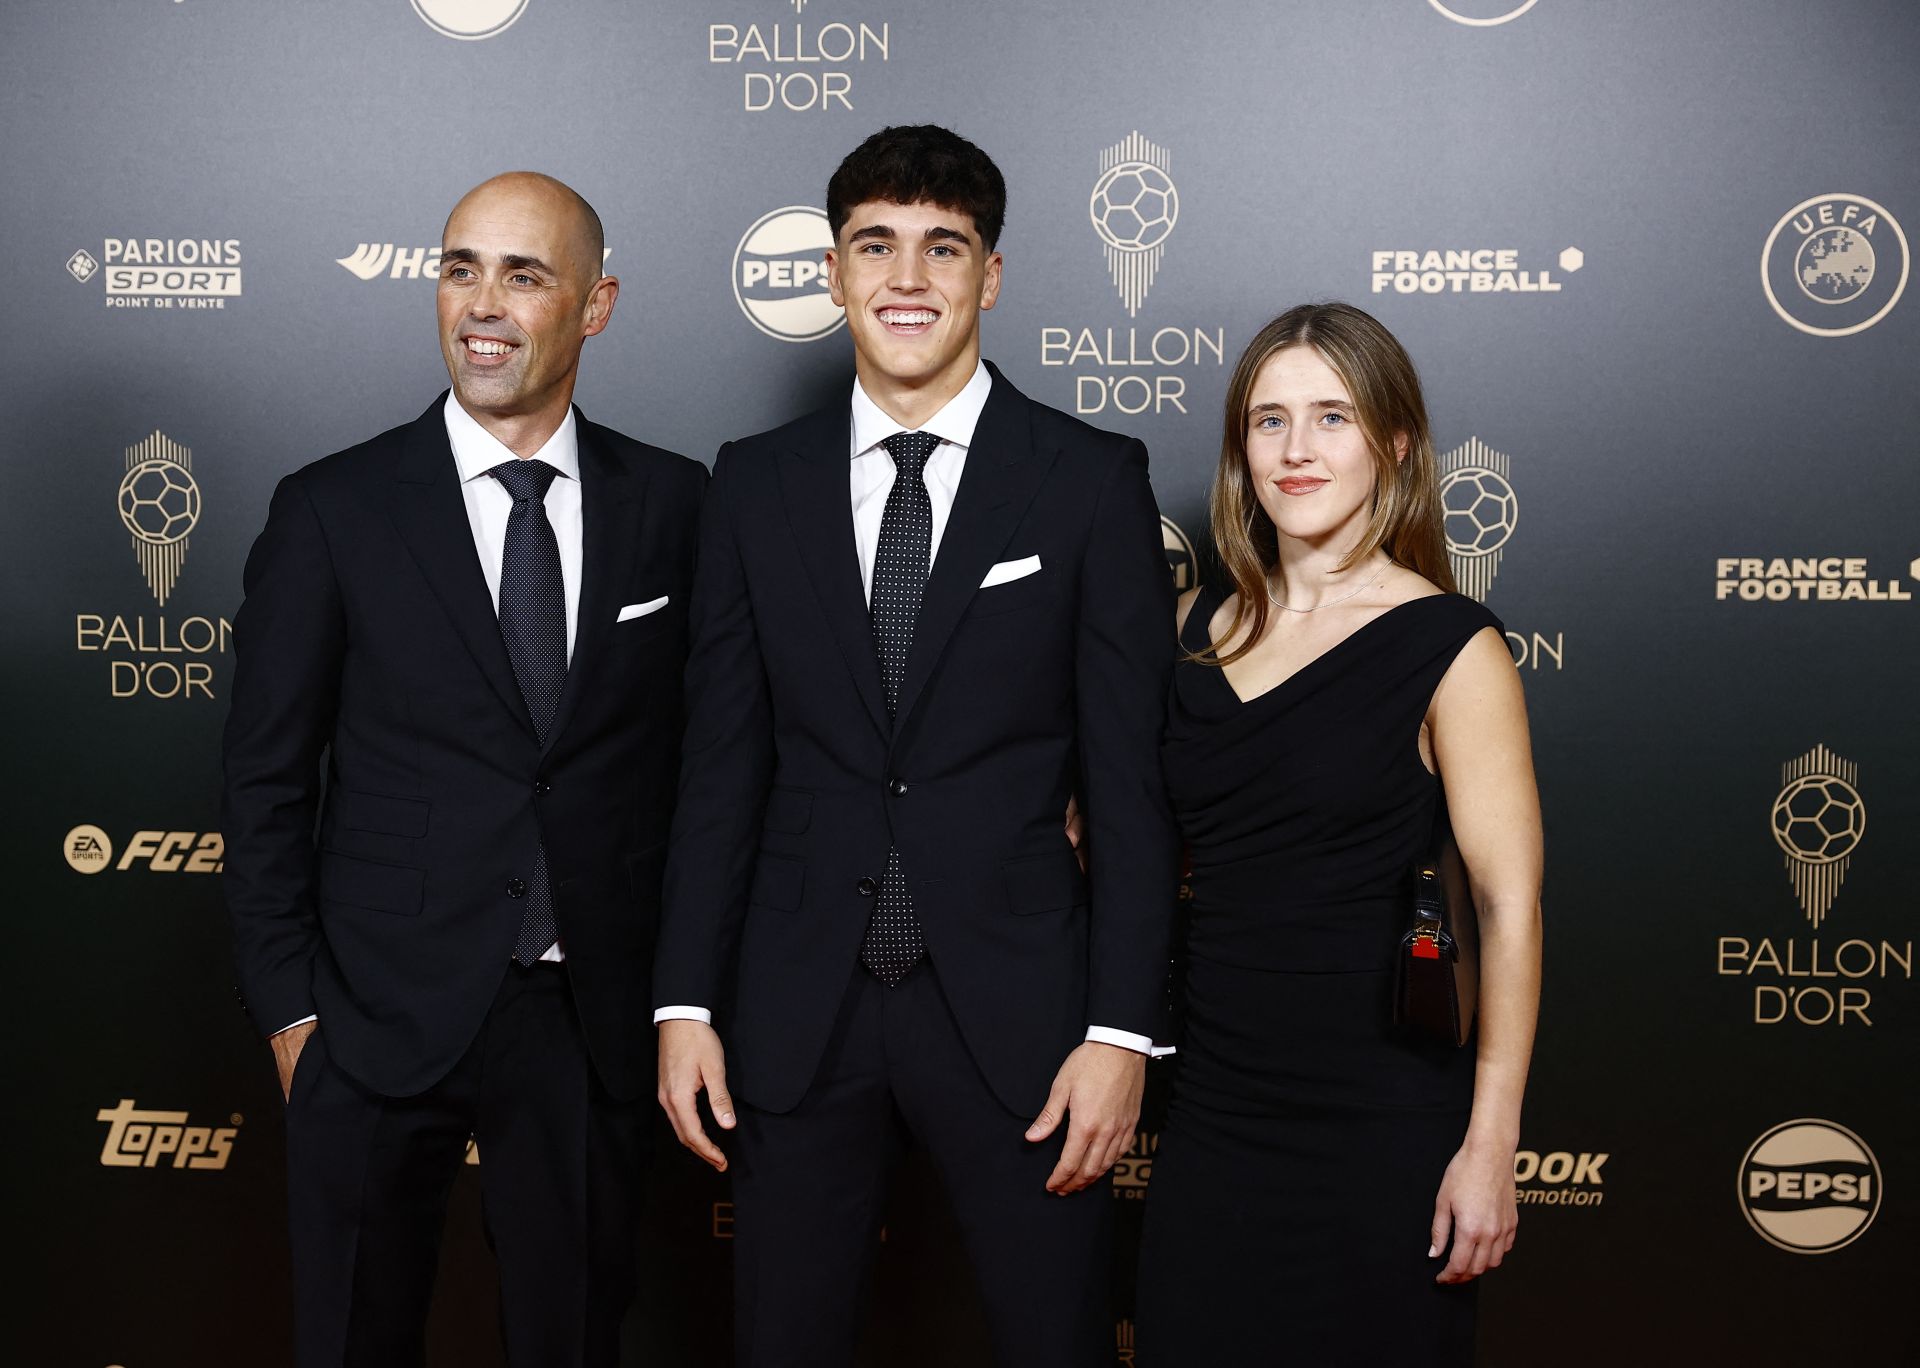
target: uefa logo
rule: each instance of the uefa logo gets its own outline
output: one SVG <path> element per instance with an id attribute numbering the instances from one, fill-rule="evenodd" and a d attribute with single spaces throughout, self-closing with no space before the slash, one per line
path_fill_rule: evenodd
<path id="1" fill-rule="evenodd" d="M 184 563 L 189 537 L 201 513 L 201 494 L 191 470 L 191 452 L 156 430 L 144 441 L 126 449 L 126 470 L 116 495 L 120 519 L 132 538 L 132 546 L 160 606 L 164 607 Z"/>
<path id="2" fill-rule="evenodd" d="M 412 8 L 426 24 L 442 35 L 459 40 L 479 40 L 494 37 L 515 23 L 527 9 L 530 0 L 411 0 Z"/>
<path id="3" fill-rule="evenodd" d="M 1163 536 L 1163 546 L 1176 594 L 1192 588 L 1198 583 L 1198 565 L 1193 543 L 1181 527 L 1163 514 L 1160 519 Z"/>
<path id="4" fill-rule="evenodd" d="M 1131 318 L 1136 315 L 1156 275 L 1164 247 L 1178 220 L 1179 194 L 1167 171 L 1168 153 L 1136 132 L 1101 154 L 1101 173 L 1088 200 L 1091 223 L 1104 245 L 1109 271 Z"/>
<path id="5" fill-rule="evenodd" d="M 1744 1216 L 1758 1235 L 1780 1249 L 1799 1254 L 1823 1254 L 1838 1250 L 1858 1239 L 1870 1226 L 1881 1204 L 1882 1181 L 1877 1159 L 1861 1137 L 1835 1122 L 1803 1117 L 1773 1127 L 1754 1142 L 1741 1162 L 1738 1174 L 1738 1197 Z"/>
<path id="6" fill-rule="evenodd" d="M 1852 857 L 1863 839 L 1866 825 L 1866 810 L 1858 785 L 1858 764 L 1841 758 L 1821 744 L 1782 767 L 1782 786 L 1771 807 L 1770 828 L 1785 857 L 1797 897 L 1816 931 L 1838 895 Z"/>
<path id="7" fill-rule="evenodd" d="M 733 266 L 733 289 L 738 306 L 756 328 L 771 337 L 790 342 L 811 342 L 830 335 L 845 324 L 845 311 L 832 300 L 823 255 L 835 245 L 825 212 L 807 206 L 789 206 L 764 215 L 747 230 L 735 251 Z"/>
<path id="8" fill-rule="evenodd" d="M 1831 194 L 1807 199 L 1784 214 L 1767 238 L 1762 253 L 1762 283 L 1769 303 L 1782 319 L 1802 332 L 1821 337 L 1844 337 L 1866 330 L 1884 318 L 1903 294 L 1910 268 L 1908 245 L 1900 225 L 1884 207 L 1859 195 Z"/>
<path id="9" fill-rule="evenodd" d="M 1517 527 L 1517 497 L 1509 478 L 1510 458 L 1472 437 L 1466 443 L 1441 457 L 1439 465 L 1445 536 L 1452 570 L 1462 592 L 1483 602 L 1499 569 L 1503 550 Z"/>
<path id="10" fill-rule="evenodd" d="M 1449 0 L 1429 0 L 1429 4 L 1439 13 L 1459 24 L 1476 27 L 1490 27 L 1502 25 L 1520 17 L 1533 8 L 1538 0 L 1526 0 L 1515 5 L 1514 0 Z"/>

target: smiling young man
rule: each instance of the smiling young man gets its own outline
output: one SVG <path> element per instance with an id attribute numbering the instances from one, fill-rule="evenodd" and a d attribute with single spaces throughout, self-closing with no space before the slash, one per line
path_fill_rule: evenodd
<path id="1" fill-rule="evenodd" d="M 748 1366 L 849 1363 L 894 1152 L 907 1134 L 930 1150 L 952 1197 L 985 1300 L 998 1363 L 1065 1368 L 1111 1358 L 1108 1168 L 1132 1139 L 1162 991 L 1177 858 L 1157 760 L 1173 604 L 1143 447 L 1028 400 L 980 356 L 980 318 L 1001 292 L 1005 184 L 984 152 L 944 128 L 883 129 L 845 159 L 828 186 L 830 289 L 847 314 L 857 375 L 849 400 L 721 450 L 704 516 L 688 678 L 689 724 L 655 974 L 662 1100 L 683 1144 L 734 1176 L 738 1361 Z M 1084 874 L 1060 820 L 1076 792 L 1087 823 L 1090 866 Z M 722 1129 L 735 1132 L 732 1164 L 704 1131 L 698 1093 Z"/>
<path id="2" fill-rule="evenodd" d="M 247 563 L 225 757 L 225 880 L 244 999 L 274 1051 L 285 1096 L 297 1359 L 302 1368 L 419 1363 L 448 1190 L 474 1137 L 491 1243 L 500 1265 L 502 1331 L 510 1365 L 611 1365 L 634 1282 L 633 1243 L 655 1050 L 646 997 L 663 850 L 677 769 L 687 612 L 703 467 L 589 422 L 570 405 L 583 343 L 607 326 L 620 286 L 602 271 L 601 221 L 575 191 L 543 175 L 514 173 L 485 182 L 462 199 L 446 223 L 437 299 L 440 343 L 453 386 L 417 419 L 283 479 Z"/>

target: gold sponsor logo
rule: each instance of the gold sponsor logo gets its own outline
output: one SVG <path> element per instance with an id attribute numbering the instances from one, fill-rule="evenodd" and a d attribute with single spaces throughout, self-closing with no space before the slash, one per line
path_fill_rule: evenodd
<path id="1" fill-rule="evenodd" d="M 1518 496 L 1511 475 L 1511 458 L 1473 436 L 1438 459 L 1444 531 L 1450 565 L 1460 592 L 1484 603 L 1500 570 L 1504 552 L 1519 526 Z M 1564 668 L 1564 632 L 1522 631 L 1509 629 L 1504 633 L 1511 654 L 1520 669 L 1538 671 L 1550 665 L 1556 673 Z"/>
<path id="2" fill-rule="evenodd" d="M 242 256 L 239 239 L 179 238 L 105 238 L 100 262 L 81 250 L 65 263 L 69 273 L 82 282 L 102 274 L 107 307 L 149 309 L 224 309 L 228 299 L 242 295 Z"/>
<path id="3" fill-rule="evenodd" d="M 889 23 L 843 22 L 810 25 L 796 18 L 792 23 L 710 23 L 707 30 L 707 60 L 710 64 L 731 66 L 742 71 L 742 110 L 760 113 L 853 110 L 854 69 L 870 62 L 890 62 L 891 31 Z M 797 17 L 804 9 L 804 0 L 791 0 Z"/>
<path id="4" fill-rule="evenodd" d="M 1858 766 L 1820 745 L 1782 767 L 1782 787 L 1774 801 L 1770 817 L 1771 830 L 1786 859 L 1786 867 L 1802 907 L 1816 931 L 1838 895 L 1850 863 L 1866 832 L 1866 809 L 1858 788 Z"/>
<path id="5" fill-rule="evenodd" d="M 1826 1254 L 1844 1247 L 1864 1235 L 1880 1209 L 1882 1189 L 1881 1171 L 1876 1157 L 1862 1138 L 1844 1126 L 1824 1119 L 1800 1118 L 1773 1127 L 1750 1146 L 1738 1169 L 1738 1195 L 1742 1212 L 1756 1233 L 1778 1248 L 1797 1254 Z"/>
<path id="6" fill-rule="evenodd" d="M 1909 602 L 1914 596 L 1897 578 L 1872 579 L 1866 557 L 1716 557 L 1715 599 L 1719 601 L 1767 602 Z M 1908 566 L 1911 576 L 1920 580 L 1920 559 Z"/>
<path id="7" fill-rule="evenodd" d="M 1519 248 L 1481 248 L 1377 249 L 1370 253 L 1370 284 L 1372 293 L 1423 294 L 1462 294 L 1558 293 L 1563 285 L 1547 270 L 1523 268 Z M 1557 259 L 1561 271 L 1571 274 L 1585 266 L 1584 252 L 1575 246 L 1561 250 Z"/>
<path id="8" fill-rule="evenodd" d="M 1127 1200 L 1144 1200 L 1151 1178 L 1154 1157 L 1157 1152 L 1159 1141 L 1158 1133 L 1137 1132 L 1131 1147 L 1115 1162 L 1112 1171 L 1112 1188 L 1114 1197 Z"/>
<path id="9" fill-rule="evenodd" d="M 189 537 L 200 517 L 201 493 L 192 473 L 192 452 L 156 430 L 149 437 L 125 450 L 125 472 L 118 488 L 117 501 L 120 519 L 131 536 L 131 545 L 159 605 L 164 607 L 185 562 Z"/>
<path id="10" fill-rule="evenodd" d="M 1134 1323 L 1129 1319 L 1121 1319 L 1116 1324 L 1115 1342 L 1116 1350 L 1116 1363 L 1119 1368 L 1135 1368 L 1136 1363 L 1135 1348 L 1136 1333 Z"/>
<path id="11" fill-rule="evenodd" d="M 220 832 L 172 831 L 154 829 L 135 831 L 112 868 L 122 873 L 138 866 L 154 873 L 214 874 L 224 870 L 224 838 Z M 68 832 L 63 842 L 63 852 L 71 868 L 86 875 L 103 871 L 112 860 L 113 842 L 100 827 L 82 823 Z"/>
<path id="12" fill-rule="evenodd" d="M 826 213 L 807 206 L 788 206 L 763 215 L 743 234 L 734 254 L 733 287 L 737 304 L 752 324 L 768 336 L 791 342 L 817 341 L 837 331 L 845 322 L 844 309 L 832 300 L 823 255 L 834 243 Z"/>
<path id="13" fill-rule="evenodd" d="M 1761 270 L 1764 293 L 1777 315 L 1797 330 L 1821 338 L 1835 338 L 1858 334 L 1886 317 L 1904 292 L 1910 269 L 1908 245 L 1900 225 L 1884 207 L 1862 196 L 1830 193 L 1805 200 L 1785 213 L 1767 236 L 1762 252 Z"/>
<path id="14" fill-rule="evenodd" d="M 1600 1206 L 1605 1198 L 1603 1168 L 1611 1156 L 1608 1152 L 1553 1151 L 1544 1153 L 1525 1149 L 1516 1151 L 1514 1173 L 1517 1201 L 1522 1205 L 1580 1207 Z"/>
<path id="15" fill-rule="evenodd" d="M 113 849 L 111 840 L 101 828 L 90 824 L 81 824 L 71 829 L 63 839 L 63 853 L 69 866 L 78 873 L 95 874 L 107 868 L 112 856 Z"/>
<path id="16" fill-rule="evenodd" d="M 185 1111 L 140 1110 L 132 1099 L 121 1099 L 116 1107 L 98 1111 L 96 1120 L 108 1124 L 108 1133 L 99 1158 L 102 1166 L 156 1168 L 165 1160 L 172 1169 L 221 1170 L 227 1166 L 242 1117 L 233 1113 L 228 1127 L 192 1126 Z"/>
<path id="17" fill-rule="evenodd" d="M 1179 219 L 1179 194 L 1168 172 L 1169 153 L 1135 131 L 1100 155 L 1100 172 L 1089 199 L 1090 221 L 1103 244 L 1110 275 L 1130 317 L 1136 316 L 1157 274 L 1166 243 Z"/>

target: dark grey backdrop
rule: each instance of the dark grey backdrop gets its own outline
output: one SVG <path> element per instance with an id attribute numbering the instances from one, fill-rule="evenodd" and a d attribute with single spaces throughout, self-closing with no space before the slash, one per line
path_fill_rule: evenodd
<path id="1" fill-rule="evenodd" d="M 1906 1298 L 1920 1177 L 1911 914 L 1920 787 L 1910 685 L 1919 666 L 1915 328 L 1901 225 L 1920 231 L 1919 14 L 1898 0 L 1542 0 L 1502 23 L 1517 1 L 1354 0 L 929 6 L 866 0 L 531 0 L 493 37 L 446 36 L 514 14 L 516 0 L 126 0 L 108 7 L 21 0 L 0 13 L 9 292 L 3 337 L 9 867 L 10 1162 L 18 1264 L 8 1339 L 17 1362 L 137 1368 L 286 1362 L 280 1132 L 270 1062 L 233 1002 L 211 849 L 228 657 L 218 638 L 273 482 L 288 469 L 416 415 L 442 385 L 425 257 L 454 198 L 493 171 L 532 166 L 571 181 L 600 207 L 623 294 L 612 329 L 588 348 L 579 402 L 596 419 L 696 456 L 844 390 L 846 334 L 792 343 L 757 328 L 742 306 L 796 292 L 742 279 L 735 249 L 765 214 L 817 203 L 838 156 L 884 122 L 941 120 L 982 143 L 1008 173 L 1007 291 L 986 323 L 987 350 L 1028 393 L 1067 409 L 1105 389 L 1145 412 L 1088 415 L 1148 441 L 1163 512 L 1200 546 L 1227 366 L 1262 321 L 1299 299 L 1345 297 L 1379 313 L 1421 364 L 1441 451 L 1484 470 L 1450 488 L 1453 521 L 1504 618 L 1526 678 L 1549 829 L 1546 1008 L 1523 1135 L 1521 1243 L 1485 1290 L 1485 1365 L 1911 1363 L 1918 1344 Z M 719 1364 L 726 1353 L 726 1192 L 675 1151 L 663 1163 L 631 1363 Z M 984 1361 L 938 1194 L 915 1181 L 891 1221 L 872 1362 Z M 1130 314 L 1089 208 L 1105 155 L 1137 132 L 1179 200 L 1147 295 Z M 493 1362 L 491 1294 L 472 1181 L 461 1183 L 436 1322 L 435 1363 Z M 1808 1117 L 1786 1170 L 1871 1176 L 1870 1198 L 1749 1220 L 1744 1159 L 1763 1134 Z M 109 307 L 130 239 L 240 270 L 223 307 Z M 1510 252 L 1516 290 L 1374 291 L 1374 252 Z M 131 449 L 157 432 L 191 453 L 192 508 L 177 465 L 136 478 L 128 515 L 185 558 L 163 606 L 116 505 Z M 1117 1198 L 1130 1236 L 1151 1180 L 1152 1114 Z M 1117 1267 L 1116 1361 L 1131 1362 L 1129 1243 Z M 1786 601 L 1742 599 L 1740 576 L 1773 572 Z M 1772 814 L 1802 756 L 1820 786 Z M 1249 1363 L 1281 1357 L 1287 1318 L 1282 1306 Z M 111 1128 L 120 1103 L 170 1116 Z"/>

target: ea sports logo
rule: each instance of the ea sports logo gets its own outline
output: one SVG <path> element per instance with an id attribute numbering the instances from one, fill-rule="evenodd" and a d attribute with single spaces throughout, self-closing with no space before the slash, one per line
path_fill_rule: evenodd
<path id="1" fill-rule="evenodd" d="M 1135 131 L 1101 155 L 1101 171 L 1089 200 L 1090 219 L 1105 248 L 1109 270 L 1130 316 L 1136 315 L 1155 277 L 1164 245 L 1178 221 L 1179 193 L 1168 173 L 1168 153 Z"/>
<path id="2" fill-rule="evenodd" d="M 1802 907 L 1816 930 L 1836 899 L 1851 859 L 1864 837 L 1867 813 L 1858 786 L 1858 766 L 1820 745 L 1782 767 L 1782 786 L 1771 807 L 1770 828 L 1786 859 L 1787 869 Z"/>
<path id="3" fill-rule="evenodd" d="M 71 869 L 83 874 L 96 874 L 107 867 L 112 855 L 112 842 L 103 829 L 91 824 L 81 824 L 70 830 L 63 840 L 63 853 Z"/>
<path id="4" fill-rule="evenodd" d="M 186 538 L 197 522 L 200 509 L 200 492 L 189 470 L 167 459 L 149 459 L 128 470 L 119 488 L 118 505 L 122 522 L 138 541 L 157 546 L 169 546 Z"/>
<path id="5" fill-rule="evenodd" d="M 1520 17 L 1533 8 L 1538 0 L 1526 0 L 1516 4 L 1514 0 L 1445 0 L 1428 0 L 1433 9 L 1459 24 L 1477 27 L 1488 27 L 1502 25 Z"/>
<path id="6" fill-rule="evenodd" d="M 789 206 L 764 215 L 747 230 L 736 249 L 733 266 L 733 289 L 740 308 L 754 326 L 771 337 L 794 342 L 809 342 L 828 336 L 845 324 L 844 310 L 831 299 L 823 254 L 835 244 L 825 213 L 806 206 Z"/>
<path id="7" fill-rule="evenodd" d="M 1860 196 L 1832 193 L 1806 200 L 1784 214 L 1767 238 L 1762 253 L 1762 281 L 1767 300 L 1782 319 L 1800 331 L 1820 337 L 1844 337 L 1873 326 L 1891 310 L 1905 289 L 1910 265 L 1907 243 L 1900 225 L 1884 207 Z"/>
<path id="8" fill-rule="evenodd" d="M 1742 1210 L 1753 1229 L 1775 1247 L 1803 1255 L 1836 1251 L 1860 1237 L 1871 1224 L 1881 1203 L 1881 1175 L 1875 1156 L 1859 1136 L 1834 1122 L 1803 1117 L 1774 1127 L 1755 1141 L 1740 1164 L 1737 1190 Z"/>
<path id="9" fill-rule="evenodd" d="M 411 0 L 412 6 L 421 19 L 436 31 L 447 37 L 464 40 L 478 40 L 493 37 L 512 25 L 524 12 L 531 0 Z"/>
<path id="10" fill-rule="evenodd" d="M 1173 581 L 1175 592 L 1180 593 L 1192 588 L 1197 582 L 1197 560 L 1192 542 L 1174 520 L 1162 515 L 1163 546 Z"/>
<path id="11" fill-rule="evenodd" d="M 1451 567 L 1462 592 L 1483 601 L 1498 571 L 1502 551 L 1517 527 L 1517 496 L 1509 478 L 1510 458 L 1472 437 L 1466 443 L 1443 456 L 1439 462 L 1444 528 Z"/>

